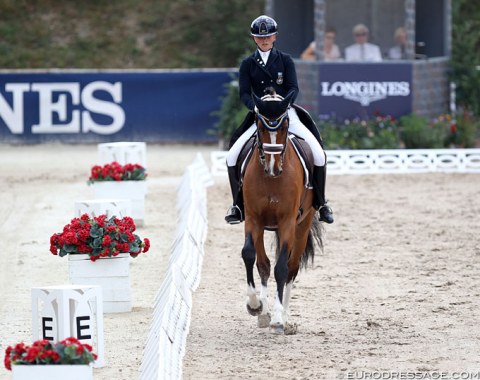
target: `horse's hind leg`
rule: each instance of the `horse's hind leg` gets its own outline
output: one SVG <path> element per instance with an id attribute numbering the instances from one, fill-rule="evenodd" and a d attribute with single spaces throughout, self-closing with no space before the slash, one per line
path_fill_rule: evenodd
<path id="1" fill-rule="evenodd" d="M 277 289 L 270 326 L 273 332 L 277 334 L 284 334 L 283 301 L 283 297 L 284 289 L 288 273 L 288 263 L 289 249 L 287 243 L 283 243 L 274 268 L 274 274 L 277 286 Z"/>
<path id="2" fill-rule="evenodd" d="M 246 233 L 246 237 L 244 246 L 242 250 L 242 256 L 245 266 L 246 270 L 247 282 L 247 309 L 250 314 L 254 316 L 259 315 L 262 311 L 262 303 L 258 297 L 256 291 L 254 279 L 253 274 L 253 268 L 255 263 L 256 257 L 256 253 L 252 235 L 250 232 Z"/>
<path id="3" fill-rule="evenodd" d="M 310 228 L 314 215 L 312 212 L 311 215 L 306 217 L 296 228 L 295 238 L 290 259 L 288 265 L 288 273 L 285 290 L 283 298 L 283 308 L 284 306 L 283 315 L 285 325 L 287 325 L 289 314 L 289 310 L 291 295 L 291 291 L 293 287 L 293 284 L 299 270 L 302 257 L 305 252 Z M 291 325 L 292 334 L 296 331 L 295 325 Z"/>

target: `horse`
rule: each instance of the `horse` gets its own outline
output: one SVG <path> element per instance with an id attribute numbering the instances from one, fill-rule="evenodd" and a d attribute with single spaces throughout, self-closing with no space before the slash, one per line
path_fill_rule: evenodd
<path id="1" fill-rule="evenodd" d="M 243 178 L 243 193 L 245 217 L 245 242 L 241 253 L 246 268 L 247 288 L 247 309 L 250 314 L 258 317 L 258 327 L 269 327 L 274 334 L 284 334 L 287 323 L 292 286 L 300 268 L 305 266 L 314 258 L 315 241 L 323 250 L 320 223 L 314 216 L 316 211 L 312 205 L 314 196 L 311 187 L 306 186 L 304 169 L 294 147 L 288 132 L 289 119 L 288 110 L 292 96 L 282 97 L 274 92 L 261 98 L 253 95 L 255 106 L 256 142 L 245 170 Z M 271 264 L 264 247 L 264 230 L 275 231 L 276 241 L 276 261 L 274 269 L 274 275 L 276 282 L 276 295 L 272 313 L 268 307 L 267 285 L 270 275 Z M 253 269 L 255 262 L 261 281 L 261 288 L 258 295 L 254 280 Z"/>

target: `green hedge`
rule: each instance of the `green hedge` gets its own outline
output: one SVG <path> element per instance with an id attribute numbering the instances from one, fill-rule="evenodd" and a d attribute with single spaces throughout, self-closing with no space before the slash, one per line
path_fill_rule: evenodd
<path id="1" fill-rule="evenodd" d="M 419 149 L 449 148 L 453 147 L 468 148 L 474 148 L 480 136 L 480 120 L 467 111 L 453 115 L 442 115 L 432 120 L 412 114 L 404 116 L 397 120 L 390 116 L 378 115 L 374 118 L 366 121 L 358 120 L 347 120 L 342 123 L 327 121 L 321 121 L 317 124 L 322 135 L 327 149 L 394 149 L 398 148 Z"/>
<path id="2" fill-rule="evenodd" d="M 466 111 L 455 115 L 441 115 L 437 118 L 431 120 L 414 114 L 401 117 L 400 119 L 396 120 L 390 116 L 383 116 L 379 115 L 373 119 L 366 121 L 355 120 L 342 123 L 319 122 L 318 125 L 328 149 L 393 149 L 397 148 L 420 149 L 447 148 L 451 147 L 474 148 L 479 137 L 480 127 L 479 119 Z"/>

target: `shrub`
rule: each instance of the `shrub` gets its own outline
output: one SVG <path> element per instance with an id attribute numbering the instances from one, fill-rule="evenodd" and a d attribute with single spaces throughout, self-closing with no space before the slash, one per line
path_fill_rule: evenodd
<path id="1" fill-rule="evenodd" d="M 475 147 L 477 138 L 479 138 L 480 126 L 479 120 L 474 117 L 471 113 L 467 112 L 463 112 L 455 115 L 449 128 L 449 133 L 446 140 L 446 146 L 452 146 L 466 148 L 471 148 Z"/>
<path id="2" fill-rule="evenodd" d="M 219 116 L 219 119 L 212 130 L 209 130 L 209 132 L 218 136 L 223 147 L 223 149 L 228 149 L 229 142 L 235 130 L 240 126 L 248 112 L 248 110 L 239 98 L 238 81 L 234 75 L 232 75 L 232 80 L 225 85 L 226 93 L 222 100 L 222 105 L 220 110 L 213 114 Z"/>
<path id="3" fill-rule="evenodd" d="M 367 121 L 358 119 L 346 120 L 342 123 L 340 123 L 330 120 L 319 121 L 317 124 L 323 138 L 326 149 L 394 149 L 400 147 L 400 142 L 397 122 L 392 116 L 385 116 L 378 114 L 375 118 Z"/>
<path id="4" fill-rule="evenodd" d="M 443 123 L 444 122 L 429 122 L 427 118 L 412 114 L 400 118 L 400 136 L 406 148 L 413 149 L 417 149 L 422 148 L 426 149 L 439 148 L 443 148 L 447 137 L 447 131 Z"/>

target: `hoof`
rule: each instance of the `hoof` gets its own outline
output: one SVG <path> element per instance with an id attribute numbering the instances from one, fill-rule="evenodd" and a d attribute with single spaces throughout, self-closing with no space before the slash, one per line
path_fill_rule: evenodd
<path id="1" fill-rule="evenodd" d="M 256 316 L 260 315 L 263 309 L 263 305 L 261 301 L 260 302 L 260 306 L 256 309 L 252 308 L 247 302 L 247 310 L 251 316 Z"/>
<path id="2" fill-rule="evenodd" d="M 270 313 L 266 313 L 268 314 L 260 314 L 258 317 L 257 326 L 260 328 L 266 328 L 270 326 L 271 317 Z"/>
<path id="3" fill-rule="evenodd" d="M 298 327 L 296 323 L 291 324 L 289 323 L 285 323 L 285 327 L 284 331 L 285 335 L 294 335 L 297 333 L 298 329 Z"/>
<path id="4" fill-rule="evenodd" d="M 273 334 L 280 335 L 284 335 L 284 328 L 283 324 L 277 323 L 270 325 L 270 329 Z"/>

